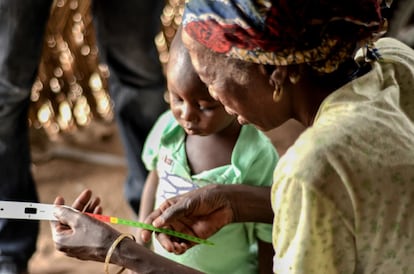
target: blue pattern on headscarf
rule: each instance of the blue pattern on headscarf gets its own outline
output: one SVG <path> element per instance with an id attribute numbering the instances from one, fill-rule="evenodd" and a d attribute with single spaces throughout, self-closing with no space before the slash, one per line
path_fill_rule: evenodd
<path id="1" fill-rule="evenodd" d="M 206 18 L 213 18 L 220 22 L 224 22 L 228 21 L 230 23 L 234 22 L 234 20 L 238 20 L 247 26 L 255 28 L 257 30 L 264 30 L 265 26 L 265 11 L 261 14 L 255 1 L 249 0 L 190 0 L 186 5 L 183 18 L 183 24 L 184 26 L 196 18 L 206 20 Z"/>

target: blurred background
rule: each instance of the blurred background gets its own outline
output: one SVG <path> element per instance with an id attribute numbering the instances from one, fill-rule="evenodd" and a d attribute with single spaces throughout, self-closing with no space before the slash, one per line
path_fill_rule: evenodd
<path id="1" fill-rule="evenodd" d="M 107 66 L 100 62 L 91 12 L 91 0 L 55 0 L 51 12 L 44 39 L 43 52 L 36 80 L 32 88 L 29 118 L 31 147 L 33 164 L 32 169 L 41 202 L 51 204 L 57 195 L 63 195 L 70 203 L 84 188 L 90 188 L 103 199 L 104 214 L 126 218 L 135 218 L 134 214 L 124 198 L 123 186 L 127 172 L 126 160 L 117 127 L 114 120 L 113 103 L 109 97 L 108 86 L 109 71 Z M 99 263 L 79 261 L 65 256 L 54 248 L 48 222 L 41 222 L 41 229 L 36 251 L 29 265 L 30 274 L 65 273 L 103 273 L 103 265 Z M 178 26 L 181 22 L 184 1 L 180 0 L 166 1 L 161 17 L 162 26 L 159 33 L 154 39 L 162 66 L 168 61 L 168 48 Z M 116 227 L 121 230 L 131 232 L 128 227 Z"/>
<path id="2" fill-rule="evenodd" d="M 31 140 L 33 164 L 33 174 L 37 184 L 41 202 L 52 203 L 56 195 L 64 195 L 70 203 L 84 188 L 90 188 L 103 199 L 104 213 L 124 218 L 134 217 L 123 196 L 123 184 L 126 174 L 126 166 L 124 154 L 114 122 L 111 99 L 109 98 L 107 81 L 109 74 L 107 66 L 99 62 L 99 52 L 95 43 L 95 35 L 90 12 L 91 0 L 56 0 L 53 6 L 46 32 L 42 57 L 37 78 L 32 88 L 31 105 L 29 121 L 31 129 Z M 64 273 L 102 273 L 103 264 L 80 261 L 66 257 L 54 249 L 48 222 L 42 222 L 38 250 L 30 262 L 29 270 L 31 274 Z M 394 36 L 414 47 L 414 0 L 397 0 L 387 13 L 389 18 L 389 36 Z M 169 45 L 181 20 L 184 0 L 167 0 L 160 18 L 162 25 L 160 32 L 154 39 L 158 50 L 161 64 L 168 62 L 168 51 Z M 128 228 L 116 227 L 122 230 L 129 230 Z"/>

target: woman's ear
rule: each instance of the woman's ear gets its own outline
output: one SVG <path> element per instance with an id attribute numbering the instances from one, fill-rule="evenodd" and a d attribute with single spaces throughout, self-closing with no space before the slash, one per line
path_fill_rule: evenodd
<path id="1" fill-rule="evenodd" d="M 274 102 L 280 102 L 283 96 L 284 85 L 287 75 L 287 67 L 285 66 L 276 66 L 272 69 L 274 70 L 270 72 L 269 80 L 269 84 L 274 88 L 272 96 Z"/>
<path id="2" fill-rule="evenodd" d="M 284 83 L 288 74 L 288 70 L 286 66 L 276 66 L 273 71 L 270 75 L 270 79 L 269 80 L 271 85 L 276 86 L 283 86 Z"/>

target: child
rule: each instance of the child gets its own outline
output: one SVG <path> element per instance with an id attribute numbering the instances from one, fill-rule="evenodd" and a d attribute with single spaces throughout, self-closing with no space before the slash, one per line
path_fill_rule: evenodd
<path id="1" fill-rule="evenodd" d="M 161 116 L 148 136 L 143 152 L 143 160 L 150 172 L 148 176 L 143 193 L 139 217 L 141 221 L 156 207 L 166 199 L 210 183 L 227 184 L 248 183 L 254 185 L 270 186 L 272 182 L 273 170 L 279 157 L 272 144 L 265 135 L 250 125 L 241 126 L 234 116 L 227 114 L 222 104 L 212 98 L 207 89 L 193 69 L 188 53 L 181 40 L 181 35 L 178 31 L 171 45 L 169 62 L 166 70 L 169 95 L 170 110 Z M 215 242 L 214 246 L 197 245 L 179 256 L 165 251 L 157 241 L 153 241 L 154 252 L 206 273 L 272 273 L 273 249 L 271 243 L 271 224 L 239 223 L 229 225 L 225 227 L 208 240 Z"/>

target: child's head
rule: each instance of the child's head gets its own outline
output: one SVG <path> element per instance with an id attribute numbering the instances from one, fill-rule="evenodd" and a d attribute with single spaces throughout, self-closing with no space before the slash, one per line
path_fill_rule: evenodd
<path id="1" fill-rule="evenodd" d="M 235 117 L 228 114 L 221 103 L 215 100 L 211 97 L 205 84 L 199 78 L 192 65 L 190 57 L 187 50 L 181 40 L 181 35 L 179 30 L 175 36 L 171 44 L 170 51 L 170 58 L 166 70 L 170 107 L 179 124 L 184 128 L 187 134 L 196 135 L 209 135 L 220 131 L 237 122 Z"/>

